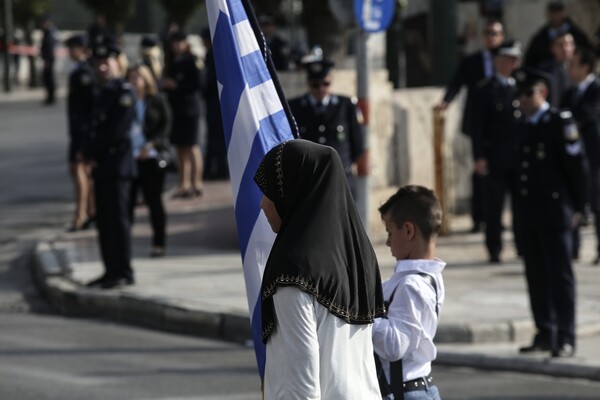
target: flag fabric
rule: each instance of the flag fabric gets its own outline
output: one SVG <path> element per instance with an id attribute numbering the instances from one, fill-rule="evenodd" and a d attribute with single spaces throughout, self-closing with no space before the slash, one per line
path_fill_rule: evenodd
<path id="1" fill-rule="evenodd" d="M 262 274 L 275 237 L 259 205 L 262 195 L 253 179 L 259 164 L 266 153 L 277 144 L 294 138 L 295 127 L 275 74 L 270 73 L 268 50 L 249 4 L 239 0 L 206 0 L 219 91 L 221 110 L 240 246 L 255 349 L 260 376 L 264 377 L 265 347 L 262 341 L 260 297 Z"/>

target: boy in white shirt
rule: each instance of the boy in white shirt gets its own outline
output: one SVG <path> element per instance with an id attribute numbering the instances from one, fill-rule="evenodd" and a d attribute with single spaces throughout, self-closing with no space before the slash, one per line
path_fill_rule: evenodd
<path id="1" fill-rule="evenodd" d="M 444 262 L 435 258 L 435 240 L 441 224 L 442 212 L 440 204 L 433 191 L 421 186 L 408 185 L 401 188 L 379 208 L 388 236 L 386 243 L 397 261 L 393 276 L 383 283 L 383 292 L 387 307 L 387 317 L 375 319 L 373 330 L 373 340 L 375 353 L 381 361 L 381 366 L 390 388 L 396 399 L 412 400 L 416 399 L 439 400 L 440 396 L 431 376 L 431 363 L 436 357 L 436 348 L 433 341 L 438 325 L 440 309 L 443 303 L 445 291 L 441 273 L 445 266 Z"/>

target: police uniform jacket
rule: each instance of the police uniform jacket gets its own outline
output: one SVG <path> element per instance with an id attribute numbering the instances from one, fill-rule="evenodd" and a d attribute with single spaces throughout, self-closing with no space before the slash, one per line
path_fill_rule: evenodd
<path id="1" fill-rule="evenodd" d="M 135 99 L 132 87 L 127 81 L 119 78 L 106 83 L 100 90 L 95 99 L 93 116 L 91 124 L 92 128 L 89 141 L 84 150 L 84 155 L 89 159 L 93 159 L 96 163 L 93 173 L 94 179 L 129 179 L 135 177 L 135 170 L 130 135 L 130 128 L 135 115 Z"/>
<path id="2" fill-rule="evenodd" d="M 353 164 L 365 150 L 364 139 L 360 127 L 355 103 L 351 98 L 338 95 L 331 95 L 329 103 L 322 112 L 317 112 L 312 104 L 308 94 L 289 101 L 291 111 L 295 118 L 298 125 L 300 137 L 307 140 L 333 147 L 339 154 L 347 174 L 351 174 Z"/>
<path id="3" fill-rule="evenodd" d="M 478 85 L 474 95 L 472 128 L 471 132 L 473 153 L 474 159 L 486 158 L 490 169 L 515 169 L 517 156 L 519 135 L 518 128 L 522 115 L 518 102 L 515 98 L 516 87 L 513 79 L 509 78 L 506 82 L 502 82 L 496 75 L 491 78 L 481 81 Z"/>
<path id="4" fill-rule="evenodd" d="M 168 70 L 168 77 L 176 81 L 177 85 L 175 89 L 168 91 L 168 98 L 174 118 L 181 116 L 193 118 L 200 116 L 200 105 L 199 92 L 201 89 L 201 73 L 197 65 L 197 60 L 194 55 L 188 54 L 180 57 L 174 61 Z"/>
<path id="5" fill-rule="evenodd" d="M 486 78 L 484 51 L 479 51 L 463 58 L 446 89 L 446 92 L 443 98 L 445 102 L 450 103 L 458 93 L 463 85 L 467 85 L 467 96 L 465 106 L 463 112 L 462 126 L 461 128 L 463 133 L 470 135 L 470 119 L 473 114 L 472 109 L 474 102 L 473 98 L 476 87 L 479 82 Z M 492 58 L 491 53 L 489 62 L 491 70 L 493 71 Z"/>
<path id="6" fill-rule="evenodd" d="M 524 123 L 519 152 L 519 164 L 517 198 L 520 205 L 523 229 L 546 229 L 571 230 L 574 211 L 582 212 L 586 197 L 586 172 L 583 145 L 569 111 L 560 112 L 551 108 L 543 113 L 536 124 Z"/>
<path id="7" fill-rule="evenodd" d="M 563 97 L 562 106 L 570 109 L 577 124 L 580 133 L 585 144 L 586 155 L 591 165 L 600 166 L 600 80 L 596 77 L 583 93 L 577 95 L 577 87 L 573 87 L 568 90 Z"/>
<path id="8" fill-rule="evenodd" d="M 94 91 L 94 72 L 89 62 L 85 61 L 79 63 L 73 72 L 69 75 L 69 90 L 67 104 L 69 128 L 69 136 L 75 148 L 80 149 L 85 143 L 89 135 L 91 126 L 92 110 Z"/>
<path id="9" fill-rule="evenodd" d="M 54 28 L 43 29 L 43 34 L 40 51 L 41 58 L 45 61 L 50 61 L 48 62 L 54 61 L 55 57 L 55 49 L 57 42 L 57 30 Z"/>

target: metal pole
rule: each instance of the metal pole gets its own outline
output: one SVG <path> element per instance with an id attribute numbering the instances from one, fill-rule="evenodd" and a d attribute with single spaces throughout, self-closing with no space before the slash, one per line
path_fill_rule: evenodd
<path id="1" fill-rule="evenodd" d="M 5 92 L 9 92 L 13 89 L 11 88 L 10 69 L 11 63 L 8 46 L 12 41 L 11 39 L 13 34 L 12 11 L 12 0 L 4 0 L 4 16 L 3 20 L 4 30 L 4 37 L 2 45 L 3 51 L 4 70 L 3 79 L 4 88 Z"/>
<path id="2" fill-rule="evenodd" d="M 357 88 L 358 106 L 364 116 L 364 121 L 362 125 L 363 135 L 366 146 L 366 151 L 360 157 L 357 163 L 356 196 L 356 201 L 359 214 L 365 229 L 369 233 L 369 157 L 369 136 L 368 132 L 369 116 L 369 100 L 368 96 L 369 86 L 369 79 L 368 75 L 369 69 L 367 41 L 369 34 L 357 26 L 357 33 L 356 37 L 357 43 L 356 66 L 357 76 Z"/>

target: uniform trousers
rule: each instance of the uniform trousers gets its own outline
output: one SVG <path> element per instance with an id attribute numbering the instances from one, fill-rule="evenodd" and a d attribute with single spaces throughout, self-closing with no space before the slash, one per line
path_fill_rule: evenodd
<path id="1" fill-rule="evenodd" d="M 165 168 L 160 168 L 156 159 L 148 159 L 144 160 L 138 160 L 138 175 L 132 182 L 130 200 L 130 220 L 133 224 L 134 218 L 134 212 L 138 190 L 141 188 L 144 200 L 149 209 L 150 219 L 153 233 L 152 240 L 153 246 L 160 247 L 165 247 L 166 215 L 161 197 L 164 185 L 165 175 Z"/>
<path id="2" fill-rule="evenodd" d="M 45 61 L 43 72 L 43 81 L 47 94 L 46 101 L 50 103 L 55 101 L 55 91 L 56 87 L 54 73 L 54 60 L 50 61 Z"/>
<path id="3" fill-rule="evenodd" d="M 478 228 L 481 224 L 485 223 L 485 188 L 487 177 L 480 175 L 473 171 L 472 178 L 472 185 L 471 208 L 471 215 L 474 227 Z"/>
<path id="4" fill-rule="evenodd" d="M 131 267 L 131 234 L 129 208 L 131 185 L 131 179 L 110 179 L 106 180 L 98 179 L 94 181 L 94 187 L 96 206 L 96 221 L 102 258 L 105 268 L 105 276 L 110 279 L 127 278 L 133 279 L 133 271 Z"/>
<path id="5" fill-rule="evenodd" d="M 553 230 L 537 226 L 529 227 L 522 232 L 526 279 L 528 284 L 531 309 L 538 333 L 535 339 L 536 343 L 548 344 L 554 348 L 563 344 L 575 345 L 575 280 L 571 262 L 572 244 L 571 229 Z"/>
<path id="6" fill-rule="evenodd" d="M 509 169 L 499 168 L 491 170 L 489 175 L 485 176 L 485 196 L 486 246 L 490 255 L 499 255 L 502 249 L 502 242 L 501 237 L 503 228 L 502 225 L 502 216 L 507 192 L 511 199 L 512 225 L 515 242 L 518 254 L 522 254 L 520 233 L 518 222 L 519 220 L 518 207 L 516 203 L 516 182 L 515 171 Z"/>

